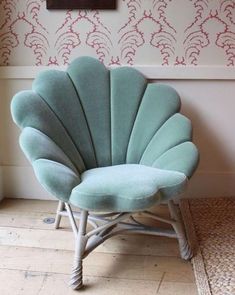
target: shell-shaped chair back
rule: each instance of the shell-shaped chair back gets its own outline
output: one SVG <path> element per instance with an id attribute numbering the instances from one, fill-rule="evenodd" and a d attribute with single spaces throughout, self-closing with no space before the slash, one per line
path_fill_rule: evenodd
<path id="1" fill-rule="evenodd" d="M 22 91 L 14 96 L 11 107 L 14 120 L 23 130 L 20 141 L 23 149 L 28 157 L 32 161 L 39 158 L 44 158 L 59 162 L 81 173 L 86 170 L 97 167 L 102 167 L 127 163 L 133 163 L 179 171 L 190 177 L 197 165 L 197 157 L 189 163 L 187 159 L 187 154 L 197 154 L 197 150 L 191 141 L 192 131 L 190 120 L 178 113 L 180 108 L 180 99 L 176 91 L 169 86 L 156 83 L 149 83 L 141 73 L 130 67 L 120 67 L 109 70 L 96 59 L 89 57 L 82 57 L 73 61 L 66 71 L 48 70 L 40 73 L 33 83 L 32 91 Z M 46 145 L 46 150 L 42 148 Z"/>
<path id="2" fill-rule="evenodd" d="M 82 259 L 108 238 L 125 230 L 135 232 L 174 237 L 178 238 L 182 258 L 188 259 L 192 254 L 188 245 L 181 220 L 171 199 L 183 191 L 188 178 L 193 174 L 198 162 L 198 150 L 191 141 L 192 129 L 190 120 L 180 114 L 180 99 L 174 88 L 156 83 L 148 83 L 141 73 L 130 67 L 121 67 L 109 70 L 101 62 L 89 57 L 81 57 L 72 62 L 66 71 L 48 70 L 39 74 L 33 83 L 32 91 L 23 91 L 15 95 L 12 101 L 11 108 L 13 119 L 23 130 L 20 137 L 20 145 L 33 166 L 36 176 L 45 189 L 61 200 L 58 207 L 56 223 L 57 228 L 62 215 L 69 216 L 76 239 L 75 259 L 70 284 L 75 289 L 82 288 Z M 171 224 L 174 230 L 154 228 L 136 221 L 132 215 L 139 211 L 145 216 L 164 221 L 164 219 L 145 210 L 162 202 L 168 202 L 170 214 L 174 219 L 165 221 Z M 80 211 L 79 232 L 69 203 L 78 207 Z M 86 233 L 86 222 L 90 222 L 94 229 Z M 92 217 L 96 220 L 100 218 L 101 223 L 95 223 Z M 62 210 L 65 202 L 66 211 Z M 97 213 L 93 217 L 92 212 Z"/>

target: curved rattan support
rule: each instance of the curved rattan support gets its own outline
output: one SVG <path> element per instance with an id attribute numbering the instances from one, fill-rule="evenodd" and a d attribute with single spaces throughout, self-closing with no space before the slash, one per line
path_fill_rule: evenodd
<path id="1" fill-rule="evenodd" d="M 168 206 L 172 219 L 176 220 L 175 221 L 172 225 L 176 233 L 179 245 L 179 248 L 182 259 L 188 260 L 193 257 L 193 252 L 191 247 L 188 242 L 184 226 L 179 210 L 178 206 L 177 208 L 176 206 L 172 200 L 171 200 L 168 202 Z"/>
<path id="2" fill-rule="evenodd" d="M 79 229 L 77 232 L 76 242 L 75 251 L 74 262 L 72 270 L 71 278 L 69 283 L 71 287 L 75 290 L 81 289 L 83 286 L 83 267 L 82 265 L 84 252 L 85 250 L 88 238 L 86 235 L 86 231 L 88 212 L 84 210 L 82 211 L 81 212 L 81 216 L 80 220 Z M 68 208 L 68 206 L 65 207 Z M 71 217 L 70 220 L 71 222 Z"/>
<path id="3" fill-rule="evenodd" d="M 169 201 L 168 206 L 171 218 L 166 218 L 148 211 L 137 212 L 142 216 L 154 219 L 171 225 L 173 229 L 167 229 L 155 227 L 147 225 L 136 219 L 135 213 L 131 212 L 120 213 L 116 212 L 101 214 L 95 214 L 82 210 L 78 212 L 72 210 L 69 204 L 61 202 L 58 207 L 56 221 L 56 228 L 58 228 L 62 216 L 68 216 L 76 239 L 75 255 L 70 284 L 72 288 L 77 290 L 82 288 L 82 262 L 84 258 L 98 246 L 108 239 L 114 236 L 125 232 L 145 234 L 174 238 L 178 239 L 180 253 L 182 258 L 187 260 L 191 258 L 193 254 L 190 246 L 187 240 L 183 224 L 178 207 L 174 203 L 173 201 Z M 93 228 L 87 232 L 87 223 L 91 224 Z M 79 219 L 79 229 L 77 225 L 76 219 Z"/>

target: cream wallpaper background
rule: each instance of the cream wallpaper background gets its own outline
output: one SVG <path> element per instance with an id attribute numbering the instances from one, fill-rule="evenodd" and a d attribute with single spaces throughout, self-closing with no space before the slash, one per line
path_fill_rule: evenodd
<path id="1" fill-rule="evenodd" d="M 28 65 L 66 65 L 74 58 L 81 55 L 90 55 L 98 58 L 108 65 L 117 64 L 174 65 L 221 65 L 231 67 L 235 66 L 235 0 L 118 0 L 117 10 L 107 11 L 64 10 L 60 11 L 46 10 L 46 0 L 0 0 L 0 65 L 15 65 L 19 66 Z"/>

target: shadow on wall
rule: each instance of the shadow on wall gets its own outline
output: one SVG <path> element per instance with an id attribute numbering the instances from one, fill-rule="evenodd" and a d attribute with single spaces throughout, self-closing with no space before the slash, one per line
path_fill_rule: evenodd
<path id="1" fill-rule="evenodd" d="M 200 162 L 196 172 L 189 184 L 185 197 L 214 197 L 235 195 L 235 179 L 234 166 L 231 160 L 231 154 L 226 153 L 226 145 L 230 142 L 223 142 L 220 137 L 218 132 L 208 124 L 208 120 L 206 119 L 205 114 L 201 114 L 197 108 L 193 108 L 193 106 L 185 97 L 181 97 L 182 101 L 182 107 L 181 112 L 188 117 L 192 121 L 193 129 L 193 141 L 199 150 L 200 156 Z M 199 96 L 197 100 L 201 100 Z"/>
<path id="2" fill-rule="evenodd" d="M 1 83 L 0 84 L 0 202 L 3 198 L 3 174 L 2 170 L 3 158 L 3 134 L 2 134 L 4 126 L 3 125 L 3 91 Z"/>
<path id="3" fill-rule="evenodd" d="M 2 176 L 3 178 L 2 173 L 2 168 L 0 165 L 0 202 L 3 198 L 3 183 Z"/>
<path id="4" fill-rule="evenodd" d="M 51 199 L 50 195 L 40 186 L 27 159 L 22 152 L 19 145 L 19 137 L 20 131 L 13 122 L 10 111 L 10 104 L 14 94 L 24 89 L 30 89 L 32 84 L 32 79 L 25 80 L 21 79 L 0 79 L 0 87 L 1 91 L 0 104 L 0 176 L 1 175 L 0 179 L 0 197 L 2 188 L 2 196 L 5 197 L 41 199 Z M 2 187 L 1 185 L 2 180 Z"/>

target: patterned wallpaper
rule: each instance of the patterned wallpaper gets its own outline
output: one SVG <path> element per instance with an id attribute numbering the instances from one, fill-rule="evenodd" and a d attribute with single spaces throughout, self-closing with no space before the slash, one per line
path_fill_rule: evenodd
<path id="1" fill-rule="evenodd" d="M 89 55 L 97 57 L 106 64 L 123 64 L 172 65 L 221 65 L 230 67 L 235 65 L 235 0 L 118 0 L 118 9 L 111 11 L 95 11 L 77 10 L 49 11 L 45 9 L 46 0 L 0 0 L 0 65 L 66 65 L 74 58 L 81 55 Z"/>

